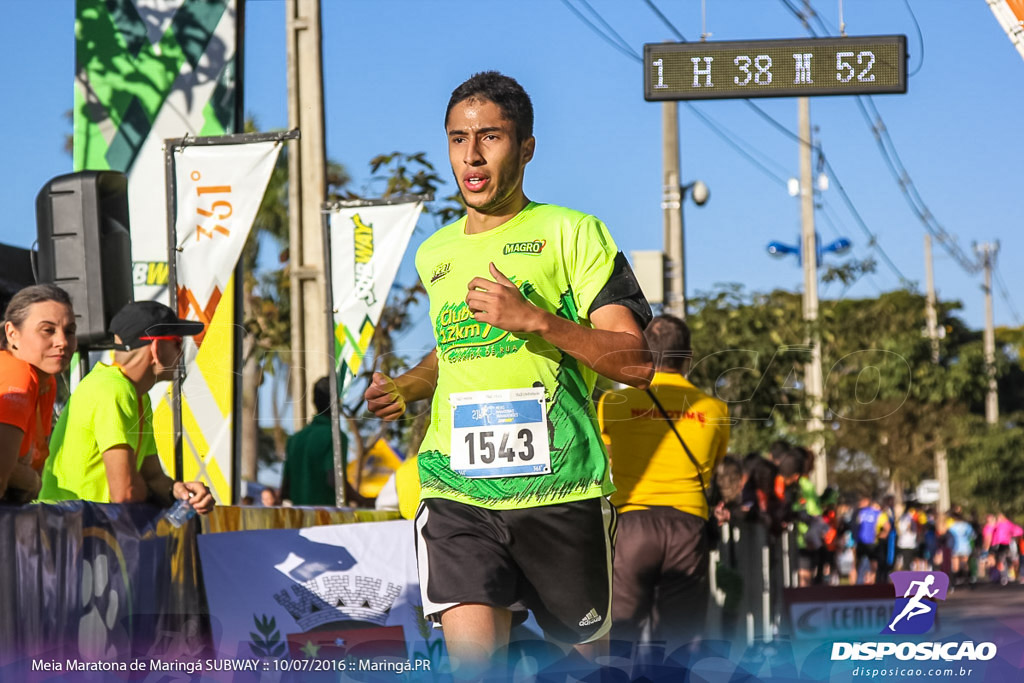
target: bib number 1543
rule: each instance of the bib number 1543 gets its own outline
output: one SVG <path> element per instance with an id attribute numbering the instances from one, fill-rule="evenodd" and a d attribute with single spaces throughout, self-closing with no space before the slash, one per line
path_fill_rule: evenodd
<path id="1" fill-rule="evenodd" d="M 544 390 L 539 388 L 456 393 L 450 396 L 452 412 L 452 432 L 450 458 L 451 468 L 466 477 L 479 478 L 522 476 L 545 474 L 551 472 L 547 430 Z"/>
<path id="2" fill-rule="evenodd" d="M 477 461 L 487 464 L 493 463 L 496 458 L 503 458 L 510 463 L 515 462 L 517 458 L 522 461 L 527 462 L 534 458 L 533 433 L 528 429 L 524 428 L 517 431 L 483 431 L 466 433 L 465 440 L 468 451 L 469 462 L 472 466 Z"/>

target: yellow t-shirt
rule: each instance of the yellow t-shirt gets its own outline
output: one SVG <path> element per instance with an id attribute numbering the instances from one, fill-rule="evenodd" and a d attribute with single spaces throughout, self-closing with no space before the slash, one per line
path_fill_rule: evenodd
<path id="1" fill-rule="evenodd" d="M 412 456 L 402 463 L 395 473 L 395 481 L 400 513 L 404 519 L 414 519 L 420 500 L 420 484 L 418 468 L 418 456 Z"/>
<path id="2" fill-rule="evenodd" d="M 616 489 L 610 500 L 622 512 L 656 506 L 672 507 L 707 519 L 709 514 L 707 504 L 692 463 L 660 411 L 644 391 L 632 387 L 603 394 L 598 405 L 598 417 L 605 443 L 609 446 L 613 482 Z M 651 388 L 673 420 L 677 430 L 700 465 L 700 472 L 706 487 L 710 486 L 714 467 L 727 451 L 729 432 L 728 410 L 724 402 L 704 394 L 680 374 L 668 372 L 656 372 Z"/>

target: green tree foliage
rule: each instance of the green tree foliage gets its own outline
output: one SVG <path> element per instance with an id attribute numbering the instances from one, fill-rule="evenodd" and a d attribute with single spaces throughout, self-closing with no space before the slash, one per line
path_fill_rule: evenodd
<path id="1" fill-rule="evenodd" d="M 931 341 L 925 337 L 925 297 L 912 291 L 899 290 L 871 299 L 845 299 L 820 302 L 817 331 L 821 339 L 826 426 L 824 431 L 832 478 L 860 492 L 875 493 L 874 486 L 912 485 L 933 474 L 933 457 L 936 447 L 959 448 L 969 440 L 957 425 L 983 411 L 986 377 L 979 333 L 969 330 L 957 314 L 958 304 L 941 304 L 938 321 L 943 330 L 939 363 L 932 363 Z M 693 311 L 688 318 L 693 334 L 694 358 L 691 381 L 728 403 L 733 422 L 731 452 L 764 451 L 774 439 L 785 438 L 799 443 L 808 441 L 804 370 L 811 357 L 807 343 L 811 331 L 802 320 L 801 295 L 783 291 L 748 295 L 739 285 L 729 285 L 691 300 Z M 996 370 L 1003 383 L 1022 369 L 1001 344 Z M 1004 396 L 1007 410 L 1024 408 L 1019 396 L 1008 388 Z"/>
<path id="2" fill-rule="evenodd" d="M 957 424 L 959 440 L 956 446 L 949 451 L 951 491 L 954 501 L 962 501 L 979 513 L 994 513 L 1002 511 L 1020 524 L 1024 518 L 1024 417 L 1024 411 L 1007 415 L 997 425 L 989 425 L 978 415 L 965 416 Z"/>

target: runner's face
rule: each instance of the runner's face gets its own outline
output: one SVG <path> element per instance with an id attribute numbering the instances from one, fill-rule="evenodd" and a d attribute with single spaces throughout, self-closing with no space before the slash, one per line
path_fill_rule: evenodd
<path id="1" fill-rule="evenodd" d="M 30 305 L 27 316 L 19 328 L 9 321 L 5 325 L 9 350 L 15 357 L 32 365 L 40 371 L 50 375 L 58 374 L 67 368 L 72 355 L 77 348 L 76 325 L 73 312 L 69 306 L 55 301 L 45 301 Z"/>
<path id="2" fill-rule="evenodd" d="M 464 201 L 469 208 L 484 214 L 512 213 L 521 208 L 517 205 L 523 198 L 522 182 L 525 165 L 532 158 L 535 142 L 533 137 L 518 142 L 513 123 L 505 118 L 500 107 L 489 100 L 470 98 L 455 105 L 450 112 L 447 123 L 450 163 Z"/>

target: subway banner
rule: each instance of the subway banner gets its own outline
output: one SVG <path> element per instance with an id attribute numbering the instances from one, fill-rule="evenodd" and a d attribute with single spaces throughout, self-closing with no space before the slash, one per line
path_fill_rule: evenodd
<path id="1" fill-rule="evenodd" d="M 169 302 L 166 200 L 164 196 L 164 139 L 185 136 L 211 136 L 240 132 L 235 82 L 237 34 L 240 28 L 237 16 L 238 0 L 76 0 L 76 63 L 74 117 L 74 170 L 114 170 L 127 173 L 135 299 Z"/>
<path id="2" fill-rule="evenodd" d="M 335 370 L 339 381 L 339 396 L 343 395 L 360 369 L 404 253 L 423 207 L 422 200 L 395 204 L 372 204 L 334 208 L 329 213 L 330 284 L 334 305 Z"/>
<path id="3" fill-rule="evenodd" d="M 205 481 L 220 504 L 232 502 L 234 422 L 235 334 L 233 273 L 260 206 L 283 143 L 272 134 L 167 141 L 174 173 L 176 297 L 179 316 L 206 324 L 204 332 L 185 342 L 185 375 L 181 385 L 183 479 Z M 165 399 L 154 409 L 154 433 L 165 471 L 174 472 L 174 419 L 172 403 Z"/>
<path id="4" fill-rule="evenodd" d="M 1024 0 L 987 0 L 989 7 L 1019 53 L 1024 57 Z"/>

